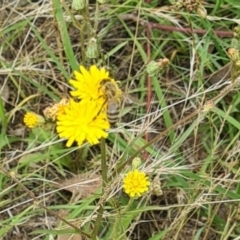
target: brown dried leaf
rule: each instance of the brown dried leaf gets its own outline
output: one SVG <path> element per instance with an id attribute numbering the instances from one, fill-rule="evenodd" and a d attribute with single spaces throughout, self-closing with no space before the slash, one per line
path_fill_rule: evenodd
<path id="1" fill-rule="evenodd" d="M 78 199 L 85 198 L 86 198 L 92 194 L 101 186 L 102 182 L 102 181 L 101 177 L 97 174 L 91 172 L 87 172 L 85 173 L 79 174 L 72 177 L 72 178 L 57 182 L 57 184 L 53 184 L 58 188 L 64 189 L 71 192 L 72 192 L 73 196 L 72 199 L 74 198 L 76 201 L 76 195 Z"/>
<path id="2" fill-rule="evenodd" d="M 212 84 L 215 84 L 222 80 L 222 79 L 227 80 L 229 77 L 230 79 L 231 73 L 232 64 L 231 62 L 227 64 L 218 70 L 213 73 L 209 76 L 206 77 L 207 81 L 208 81 Z"/>

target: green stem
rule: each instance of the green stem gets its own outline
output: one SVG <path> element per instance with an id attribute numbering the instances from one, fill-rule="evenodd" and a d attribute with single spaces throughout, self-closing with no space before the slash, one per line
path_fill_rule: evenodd
<path id="1" fill-rule="evenodd" d="M 107 171 L 106 156 L 106 145 L 105 140 L 103 137 L 101 140 L 101 164 L 102 176 L 102 180 L 103 192 L 104 192 L 106 185 L 108 181 L 107 176 Z"/>
<path id="2" fill-rule="evenodd" d="M 101 140 L 101 160 L 102 178 L 102 195 L 104 194 L 107 182 L 108 182 L 107 176 L 107 172 L 106 155 L 106 145 L 105 140 L 103 137 Z M 100 198 L 99 202 L 99 206 L 100 205 L 97 213 L 97 217 L 93 231 L 91 235 L 93 237 L 90 239 L 95 240 L 96 240 L 97 234 L 100 227 L 102 221 L 102 217 L 104 210 L 104 205 Z"/>
<path id="3" fill-rule="evenodd" d="M 98 1 L 96 1 L 95 10 L 95 15 L 94 28 L 93 26 L 94 32 L 95 34 L 93 35 L 96 35 L 98 27 L 98 23 L 99 19 L 98 21 L 99 17 L 99 5 Z"/>
<path id="4" fill-rule="evenodd" d="M 127 211 L 128 213 L 128 211 L 132 204 L 134 200 L 134 198 L 130 198 L 130 199 L 127 206 L 126 206 L 122 212 L 120 211 L 116 219 L 114 224 L 112 233 L 110 237 L 110 239 L 118 239 L 121 234 L 123 233 L 119 231 L 119 230 L 121 226 L 121 216 L 125 214 Z"/>

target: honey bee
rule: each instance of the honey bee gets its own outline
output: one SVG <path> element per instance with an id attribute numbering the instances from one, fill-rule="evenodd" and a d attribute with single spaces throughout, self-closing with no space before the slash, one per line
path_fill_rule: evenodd
<path id="1" fill-rule="evenodd" d="M 105 79 L 101 82 L 101 86 L 100 87 L 103 93 L 103 97 L 106 99 L 103 105 L 104 107 L 106 104 L 106 108 L 107 116 L 108 120 L 111 125 L 114 125 L 117 121 L 119 117 L 121 107 L 124 101 L 125 102 L 128 104 L 132 104 L 133 102 L 130 98 L 130 97 L 123 93 L 116 82 L 113 82 L 109 79 Z"/>

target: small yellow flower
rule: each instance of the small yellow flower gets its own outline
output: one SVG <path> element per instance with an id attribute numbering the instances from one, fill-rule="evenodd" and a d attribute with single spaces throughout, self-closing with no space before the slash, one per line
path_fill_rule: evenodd
<path id="1" fill-rule="evenodd" d="M 99 139 L 108 137 L 108 133 L 106 132 L 110 127 L 109 122 L 108 124 L 106 113 L 102 111 L 101 107 L 94 101 L 86 101 L 76 102 L 71 98 L 68 105 L 65 109 L 65 112 L 57 116 L 57 132 L 60 138 L 64 138 L 68 140 L 66 146 L 70 147 L 75 140 L 80 147 L 85 140 L 91 144 L 95 144 L 99 143 Z"/>
<path id="2" fill-rule="evenodd" d="M 148 191 L 150 183 L 148 179 L 148 178 L 144 172 L 141 172 L 137 169 L 134 170 L 129 172 L 128 173 L 124 179 L 123 182 L 123 187 L 125 192 L 131 197 L 137 197 L 141 196 L 144 192 Z"/>
<path id="3" fill-rule="evenodd" d="M 30 128 L 34 128 L 40 125 L 45 122 L 42 116 L 36 114 L 32 112 L 27 112 L 24 116 L 23 121 L 26 126 Z"/>
<path id="4" fill-rule="evenodd" d="M 87 101 L 92 100 L 97 101 L 100 99 L 100 105 L 103 101 L 104 95 L 104 93 L 102 89 L 102 85 L 103 81 L 107 79 L 110 81 L 115 83 L 114 79 L 109 78 L 109 73 L 105 68 L 101 68 L 99 69 L 96 65 L 92 65 L 89 70 L 90 71 L 86 70 L 83 66 L 79 66 L 80 72 L 76 71 L 74 71 L 75 79 L 70 79 L 69 82 L 75 89 L 69 93 L 74 97 L 76 97 L 85 101 L 86 100 Z"/>

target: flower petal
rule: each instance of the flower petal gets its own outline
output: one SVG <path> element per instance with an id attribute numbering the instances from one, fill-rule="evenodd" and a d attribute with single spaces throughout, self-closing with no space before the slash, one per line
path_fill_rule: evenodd
<path id="1" fill-rule="evenodd" d="M 100 138 L 106 138 L 108 135 L 106 131 L 110 128 L 110 126 L 107 120 L 106 114 L 102 113 L 98 115 L 99 107 L 97 103 L 93 101 L 86 101 L 76 102 L 72 99 L 70 99 L 69 103 L 66 107 L 65 112 L 57 117 L 57 125 L 56 129 L 59 136 L 68 140 L 67 145 L 69 148 L 75 140 L 79 146 L 85 141 L 89 142 L 90 144 L 94 144 L 98 143 Z"/>

